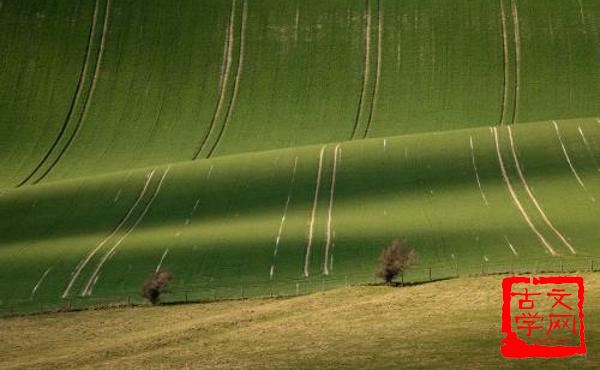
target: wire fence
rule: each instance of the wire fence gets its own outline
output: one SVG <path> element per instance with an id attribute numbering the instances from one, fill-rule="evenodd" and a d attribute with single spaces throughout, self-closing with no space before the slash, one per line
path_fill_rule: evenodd
<path id="1" fill-rule="evenodd" d="M 264 280 L 231 282 L 225 285 L 203 284 L 187 284 L 169 289 L 161 295 L 161 303 L 165 305 L 245 299 L 250 298 L 278 298 L 299 296 L 337 288 L 382 283 L 381 279 L 376 278 L 371 270 L 365 270 L 347 274 L 320 275 L 315 277 L 281 280 Z M 497 274 L 579 273 L 600 271 L 600 257 L 571 257 L 555 258 L 519 259 L 493 263 L 483 261 L 478 264 L 461 264 L 457 261 L 443 264 L 416 265 L 398 275 L 394 282 L 398 285 L 410 285 L 436 281 L 465 276 L 481 276 Z M 0 316 L 5 316 L 91 309 L 101 309 L 132 306 L 147 305 L 147 301 L 141 296 L 140 291 L 121 291 L 116 296 L 84 297 L 77 296 L 65 299 L 16 300 L 0 304 Z"/>

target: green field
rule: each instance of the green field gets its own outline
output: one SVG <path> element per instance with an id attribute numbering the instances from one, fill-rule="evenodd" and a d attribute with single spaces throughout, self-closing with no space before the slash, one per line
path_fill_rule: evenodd
<path id="1" fill-rule="evenodd" d="M 298 294 L 371 281 L 380 250 L 394 238 L 404 238 L 418 251 L 419 263 L 403 275 L 406 282 L 502 272 L 582 271 L 600 269 L 600 55 L 600 4 L 590 0 L 553 2 L 405 0 L 328 1 L 220 0 L 166 2 L 143 0 L 32 1 L 0 1 L 0 112 L 0 315 L 140 300 L 140 288 L 149 273 L 161 268 L 176 276 L 164 301 L 200 300 Z"/>

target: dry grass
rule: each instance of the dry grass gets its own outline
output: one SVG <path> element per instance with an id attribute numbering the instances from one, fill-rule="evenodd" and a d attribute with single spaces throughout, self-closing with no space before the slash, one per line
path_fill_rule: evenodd
<path id="1" fill-rule="evenodd" d="M 0 320 L 0 369 L 111 369 L 116 368 L 139 369 L 226 369 L 393 368 L 451 368 L 474 369 L 523 368 L 598 368 L 600 361 L 599 274 L 584 274 L 587 289 L 585 306 L 588 350 L 587 356 L 556 360 L 506 360 L 499 354 L 501 293 L 500 276 L 453 280 L 399 289 L 386 287 L 355 287 L 289 299 L 255 300 L 176 306 L 128 308 L 111 310 L 53 314 Z M 148 328 L 148 319 L 159 324 Z"/>

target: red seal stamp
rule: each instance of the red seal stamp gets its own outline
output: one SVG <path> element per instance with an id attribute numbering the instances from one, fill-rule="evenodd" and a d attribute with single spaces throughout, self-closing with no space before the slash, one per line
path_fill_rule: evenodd
<path id="1" fill-rule="evenodd" d="M 544 358 L 572 356 L 578 354 L 584 354 L 586 350 L 584 332 L 584 316 L 583 312 L 584 292 L 583 278 L 571 276 L 557 276 L 555 277 L 508 277 L 503 279 L 502 331 L 506 336 L 501 342 L 501 352 L 503 356 L 511 358 L 539 357 Z"/>

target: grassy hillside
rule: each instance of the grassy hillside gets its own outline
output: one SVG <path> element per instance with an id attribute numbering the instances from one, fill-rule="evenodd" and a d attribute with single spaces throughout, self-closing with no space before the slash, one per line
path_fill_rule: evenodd
<path id="1" fill-rule="evenodd" d="M 116 368 L 173 369 L 199 368 L 224 369 L 436 369 L 441 368 L 486 369 L 596 369 L 600 356 L 600 324 L 599 319 L 600 285 L 598 274 L 584 273 L 585 287 L 585 331 L 587 346 L 587 355 L 558 359 L 504 359 L 500 353 L 501 330 L 501 276 L 459 279 L 398 289 L 382 287 L 350 287 L 295 298 L 234 301 L 195 305 L 127 308 L 0 319 L 3 330 L 3 344 L 0 348 L 0 366 L 5 369 L 112 369 Z"/>
<path id="2" fill-rule="evenodd" d="M 207 299 L 306 292 L 358 281 L 371 281 L 380 250 L 394 237 L 405 238 L 416 250 L 421 262 L 404 277 L 411 282 L 461 275 L 511 271 L 586 270 L 599 267 L 597 243 L 600 231 L 598 219 L 600 124 L 594 119 L 546 122 L 494 129 L 483 128 L 373 139 L 215 158 L 6 190 L 0 198 L 0 218 L 10 221 L 0 225 L 3 238 L 0 250 L 2 307 L 5 313 L 12 309 L 37 310 L 40 304 L 82 304 L 136 297 L 147 274 L 159 268 L 170 270 L 176 277 L 170 299 Z"/>
<path id="3" fill-rule="evenodd" d="M 150 272 L 163 268 L 172 271 L 176 278 L 167 300 L 206 299 L 303 293 L 371 279 L 379 252 L 392 238 L 405 238 L 416 250 L 421 262 L 403 277 L 410 282 L 455 276 L 510 271 L 589 270 L 599 266 L 600 209 L 600 52 L 599 3 L 591 0 L 532 3 L 516 0 L 489 1 L 273 0 L 148 1 L 144 0 L 18 1 L 0 1 L 0 227 L 0 313 L 40 310 L 41 306 L 84 305 L 138 299 L 140 286 Z"/>
<path id="4" fill-rule="evenodd" d="M 383 0 L 323 1 L 225 0 L 164 2 L 143 0 L 73 0 L 60 3 L 41 1 L 3 1 L 0 10 L 0 56 L 0 141 L 0 186 L 6 187 L 79 177 L 220 155 L 359 139 L 554 119 L 600 116 L 600 58 L 599 3 L 589 0 L 529 4 L 518 0 L 490 1 L 393 1 Z"/>

